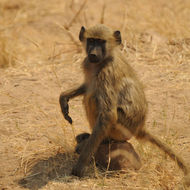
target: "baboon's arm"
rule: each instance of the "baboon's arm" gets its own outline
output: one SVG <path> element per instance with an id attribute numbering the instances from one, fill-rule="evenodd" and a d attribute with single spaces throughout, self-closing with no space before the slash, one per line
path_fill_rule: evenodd
<path id="1" fill-rule="evenodd" d="M 86 90 L 86 88 L 85 84 L 83 84 L 77 88 L 72 89 L 61 93 L 59 100 L 59 101 L 61 108 L 63 114 L 65 119 L 71 124 L 72 124 L 72 119 L 69 115 L 69 108 L 68 103 L 69 99 L 71 99 L 80 95 L 84 94 Z"/>
<path id="2" fill-rule="evenodd" d="M 61 93 L 60 97 L 60 101 L 65 98 L 69 99 L 68 100 L 76 97 L 85 93 L 86 89 L 86 85 L 84 84 L 80 85 L 80 86 L 75 88 Z"/>

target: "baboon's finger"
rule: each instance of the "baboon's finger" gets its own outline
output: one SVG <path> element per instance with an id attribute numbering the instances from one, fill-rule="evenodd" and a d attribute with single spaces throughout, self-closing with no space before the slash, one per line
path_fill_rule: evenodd
<path id="1" fill-rule="evenodd" d="M 72 118 L 67 114 L 63 116 L 65 117 L 64 118 L 71 124 L 72 124 Z"/>

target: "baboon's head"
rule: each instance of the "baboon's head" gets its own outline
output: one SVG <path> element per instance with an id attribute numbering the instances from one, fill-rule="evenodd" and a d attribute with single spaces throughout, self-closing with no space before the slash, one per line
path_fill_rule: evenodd
<path id="1" fill-rule="evenodd" d="M 83 43 L 89 60 L 89 62 L 95 63 L 99 63 L 103 61 L 106 58 L 112 55 L 114 48 L 121 44 L 121 36 L 120 31 L 113 31 L 105 26 L 103 25 L 97 25 L 86 30 L 82 25 L 81 30 L 79 36 L 79 40 Z"/>

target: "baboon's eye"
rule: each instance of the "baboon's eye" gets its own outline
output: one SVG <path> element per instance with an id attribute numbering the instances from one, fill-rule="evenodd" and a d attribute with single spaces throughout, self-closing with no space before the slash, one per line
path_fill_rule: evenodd
<path id="1" fill-rule="evenodd" d="M 104 44 L 106 41 L 107 40 L 100 39 L 96 39 L 98 43 Z"/>
<path id="2" fill-rule="evenodd" d="M 99 44 L 103 44 L 107 41 L 101 39 L 89 38 L 88 37 L 87 41 L 92 44 L 95 43 Z"/>

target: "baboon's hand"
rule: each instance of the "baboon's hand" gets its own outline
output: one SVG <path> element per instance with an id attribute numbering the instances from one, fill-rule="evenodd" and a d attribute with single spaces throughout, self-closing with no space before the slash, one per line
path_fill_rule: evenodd
<path id="1" fill-rule="evenodd" d="M 69 99 L 62 96 L 60 98 L 60 103 L 61 109 L 65 119 L 71 124 L 72 124 L 72 119 L 69 115 L 69 107 L 68 103 Z"/>
<path id="2" fill-rule="evenodd" d="M 90 134 L 88 133 L 82 133 L 78 135 L 77 135 L 75 139 L 76 139 L 77 143 L 78 144 L 82 142 L 90 137 Z"/>

